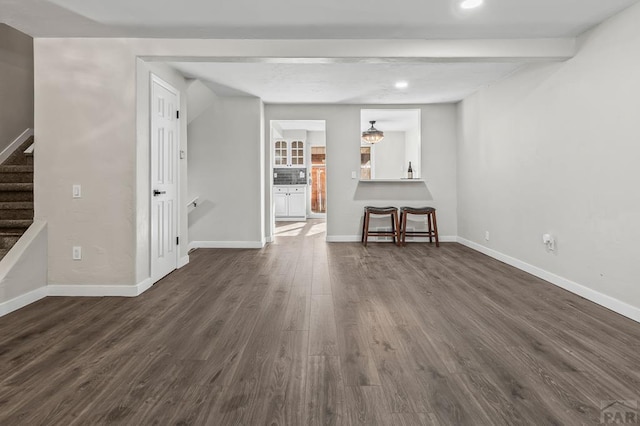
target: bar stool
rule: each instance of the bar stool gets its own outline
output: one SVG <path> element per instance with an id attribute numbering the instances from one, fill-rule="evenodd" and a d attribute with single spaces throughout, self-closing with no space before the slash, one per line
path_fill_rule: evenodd
<path id="1" fill-rule="evenodd" d="M 400 245 L 406 245 L 406 236 L 428 236 L 430 244 L 435 237 L 436 248 L 439 244 L 436 215 L 436 209 L 431 207 L 405 207 L 400 207 L 401 238 Z M 406 226 L 407 218 L 408 214 L 419 215 L 427 215 L 427 221 L 428 231 L 407 231 Z"/>
<path id="2" fill-rule="evenodd" d="M 367 244 L 368 236 L 389 236 L 393 237 L 393 244 L 399 244 L 400 238 L 399 228 L 398 209 L 395 207 L 382 207 L 366 206 L 364 209 L 364 213 L 362 237 L 362 241 L 365 247 Z M 392 231 L 369 231 L 369 222 L 371 214 L 378 215 L 390 215 L 391 219 Z"/>

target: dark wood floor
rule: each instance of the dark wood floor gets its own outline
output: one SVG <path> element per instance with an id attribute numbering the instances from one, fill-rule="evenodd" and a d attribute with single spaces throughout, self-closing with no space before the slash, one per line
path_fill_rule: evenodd
<path id="1" fill-rule="evenodd" d="M 442 244 L 440 249 L 422 243 L 400 248 L 387 244 L 370 244 L 367 249 L 356 243 L 325 244 L 321 221 L 279 225 L 277 242 L 262 250 L 196 250 L 188 266 L 168 276 L 139 298 L 48 298 L 0 319 L 0 425 L 75 424 L 139 424 L 284 425 L 329 424 L 402 425 L 599 424 L 601 400 L 640 400 L 640 325 L 542 281 L 457 244 Z"/>

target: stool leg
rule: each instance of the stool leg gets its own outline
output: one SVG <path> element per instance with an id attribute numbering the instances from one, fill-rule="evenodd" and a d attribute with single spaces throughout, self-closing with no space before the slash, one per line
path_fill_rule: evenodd
<path id="1" fill-rule="evenodd" d="M 429 241 L 431 244 L 433 241 L 433 237 L 432 224 L 431 213 L 428 213 L 427 216 Z"/>
<path id="2" fill-rule="evenodd" d="M 433 214 L 433 227 L 435 238 L 436 243 L 436 247 L 439 247 L 439 242 L 436 217 L 436 213 L 435 211 L 431 214 Z"/>
<path id="3" fill-rule="evenodd" d="M 369 230 L 369 219 L 370 215 L 369 212 L 365 212 L 365 221 L 364 226 L 363 241 L 365 248 L 367 245 L 368 236 Z"/>
<path id="4" fill-rule="evenodd" d="M 363 216 L 362 229 L 362 233 L 361 242 L 364 243 L 365 237 L 365 228 L 366 216 L 367 214 L 366 209 Z"/>
<path id="5" fill-rule="evenodd" d="M 395 221 L 395 225 L 394 242 L 397 241 L 396 245 L 400 246 L 401 244 L 401 226 L 398 218 L 398 214 L 397 209 L 393 214 L 393 220 Z"/>
<path id="6" fill-rule="evenodd" d="M 399 226 L 402 231 L 402 242 L 400 243 L 403 247 L 407 245 L 407 219 L 408 213 L 404 212 L 400 213 L 400 221 L 403 223 Z"/>
<path id="7" fill-rule="evenodd" d="M 399 239 L 396 238 L 396 233 L 397 226 L 396 228 L 397 220 L 397 211 L 391 214 L 390 219 L 391 219 L 392 233 L 393 243 L 397 245 L 399 240 Z"/>

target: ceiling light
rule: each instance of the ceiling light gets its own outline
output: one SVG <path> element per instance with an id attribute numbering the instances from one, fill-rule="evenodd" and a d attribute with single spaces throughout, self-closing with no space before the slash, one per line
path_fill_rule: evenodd
<path id="1" fill-rule="evenodd" d="M 478 7 L 482 5 L 484 1 L 482 0 L 463 0 L 460 4 L 460 8 L 463 9 L 473 9 Z"/>
<path id="2" fill-rule="evenodd" d="M 384 137 L 384 133 L 382 131 L 378 130 L 374 127 L 375 121 L 369 121 L 372 127 L 362 133 L 362 140 L 368 143 L 374 144 L 381 141 Z"/>
<path id="3" fill-rule="evenodd" d="M 399 81 L 395 83 L 395 87 L 398 89 L 404 89 L 408 87 L 408 82 L 404 81 Z"/>

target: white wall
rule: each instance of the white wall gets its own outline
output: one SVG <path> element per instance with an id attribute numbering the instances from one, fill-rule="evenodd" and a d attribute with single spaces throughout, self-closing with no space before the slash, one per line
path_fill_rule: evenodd
<path id="1" fill-rule="evenodd" d="M 307 146 L 326 146 L 326 132 L 324 131 L 307 131 Z"/>
<path id="2" fill-rule="evenodd" d="M 406 171 L 409 163 L 405 164 L 405 155 L 406 143 L 405 132 L 397 131 L 386 131 L 384 134 L 384 139 L 380 142 L 372 146 L 373 161 L 372 162 L 372 178 L 377 179 L 398 179 L 406 176 Z M 363 146 L 369 146 L 368 144 Z"/>
<path id="3" fill-rule="evenodd" d="M 0 22 L 0 152 L 4 149 L 18 136 L 26 129 L 33 127 L 34 113 L 34 72 L 33 49 L 33 39 L 29 36 L 18 31 Z"/>
<path id="4" fill-rule="evenodd" d="M 137 284 L 149 276 L 149 207 L 150 193 L 148 172 L 149 118 L 148 108 L 149 74 L 152 68 L 180 90 L 185 89 L 183 80 L 163 67 L 149 66 L 139 60 L 132 42 L 120 39 L 51 39 L 35 39 L 35 135 L 37 142 L 34 183 L 35 217 L 48 222 L 48 268 L 49 284 L 93 286 L 129 286 Z M 83 261 L 72 261 L 70 252 L 73 245 L 83 246 Z M 71 199 L 72 184 L 82 184 L 82 199 Z M 186 205 L 181 203 L 181 234 L 186 237 Z M 186 255 L 188 238 L 183 238 L 180 249 L 182 256 Z M 182 169 L 181 190 L 186 192 L 186 170 Z M 181 149 L 185 149 L 186 137 L 181 134 Z M 187 96 L 181 95 L 183 108 Z M 185 133 L 184 122 L 180 132 Z"/>
<path id="5" fill-rule="evenodd" d="M 330 240 L 360 240 L 362 209 L 367 204 L 416 205 L 430 204 L 438 208 L 439 231 L 442 236 L 457 236 L 456 189 L 456 106 L 451 104 L 414 106 L 383 106 L 387 108 L 420 108 L 422 119 L 422 154 L 423 176 L 427 181 L 427 186 L 421 183 L 403 184 L 360 183 L 350 177 L 352 171 L 358 172 L 360 167 L 360 109 L 381 106 L 373 105 L 265 105 L 267 127 L 270 120 L 326 120 L 327 170 L 327 235 Z M 272 234 L 271 217 L 267 217 L 266 229 Z M 271 194 L 268 188 L 264 195 L 271 206 Z M 271 165 L 271 150 L 266 161 L 267 170 Z"/>
<path id="6" fill-rule="evenodd" d="M 264 237 L 264 212 L 262 206 L 264 194 L 265 164 L 264 156 L 265 142 L 262 131 L 265 126 L 262 121 L 262 103 L 259 98 L 241 97 L 218 97 L 214 95 L 214 104 L 188 125 L 190 155 L 189 164 L 189 195 L 199 197 L 199 206 L 189 214 L 189 238 L 193 246 L 260 247 Z"/>
<path id="7" fill-rule="evenodd" d="M 640 117 L 640 4 L 604 23 L 582 38 L 580 50 L 575 58 L 561 64 L 532 66 L 471 96 L 460 105 L 460 141 L 458 147 L 458 224 L 461 237 L 573 282 L 560 281 L 573 290 L 601 303 L 620 308 L 620 301 L 636 307 L 635 318 L 640 320 L 640 287 L 640 248 L 639 244 L 640 178 Z M 547 252 L 542 242 L 542 233 L 551 233 L 558 239 L 557 252 Z M 484 241 L 484 231 L 490 231 L 490 241 Z"/>

